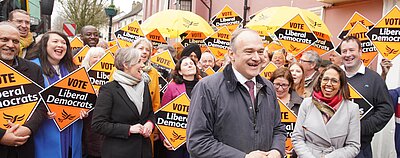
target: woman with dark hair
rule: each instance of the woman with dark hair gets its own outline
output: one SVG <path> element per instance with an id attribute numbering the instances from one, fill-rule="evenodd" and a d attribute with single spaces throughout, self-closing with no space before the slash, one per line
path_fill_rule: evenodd
<path id="1" fill-rule="evenodd" d="M 305 95 L 305 89 L 304 84 L 305 86 L 305 80 L 304 69 L 301 64 L 297 62 L 294 62 L 289 65 L 289 68 L 292 75 L 294 83 L 294 89 L 297 93 L 299 96 L 304 97 Z"/>
<path id="2" fill-rule="evenodd" d="M 334 157 L 351 158 L 356 157 L 360 149 L 360 117 L 358 105 L 349 100 L 350 95 L 345 72 L 339 67 L 335 65 L 330 65 L 324 70 L 322 72 L 313 88 L 312 97 L 305 99 L 301 105 L 292 138 L 294 149 L 299 157 L 313 158 L 330 157 Z"/>
<path id="3" fill-rule="evenodd" d="M 186 93 L 190 98 L 191 92 L 194 87 L 200 78 L 199 70 L 194 61 L 188 56 L 184 56 L 178 61 L 172 74 L 173 81 L 169 84 L 162 98 L 161 106 L 164 106 L 171 101 L 183 93 Z M 163 138 L 164 145 L 169 151 L 166 152 L 166 158 L 189 158 L 189 155 L 187 151 L 186 145 L 182 145 L 181 147 L 174 151 L 172 151 L 172 146 L 168 143 L 166 139 L 161 136 L 162 140 Z"/>
<path id="4" fill-rule="evenodd" d="M 273 73 L 270 79 L 270 80 L 273 84 L 274 85 L 277 96 L 280 101 L 288 107 L 297 115 L 301 102 L 302 104 L 303 98 L 298 95 L 294 88 L 294 81 L 291 73 L 289 69 L 284 67 L 280 68 L 276 69 Z"/>
<path id="5" fill-rule="evenodd" d="M 34 62 L 41 67 L 43 73 L 45 88 L 66 76 L 78 67 L 72 62 L 72 55 L 69 40 L 64 34 L 57 32 L 51 31 L 44 34 L 41 40 L 40 40 L 26 57 Z M 35 135 L 35 153 L 37 158 L 45 158 L 49 157 L 56 158 L 78 158 L 82 156 L 81 150 L 82 124 L 82 120 L 79 120 L 67 128 L 60 132 L 54 123 L 51 119 L 60 114 L 52 113 L 48 112 L 48 114 L 50 119 L 44 121 Z M 87 117 L 87 113 L 82 110 L 79 118 Z"/>

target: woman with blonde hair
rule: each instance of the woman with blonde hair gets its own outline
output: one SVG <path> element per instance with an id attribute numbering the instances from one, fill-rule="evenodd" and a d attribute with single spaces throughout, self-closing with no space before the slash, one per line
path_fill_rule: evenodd
<path id="1" fill-rule="evenodd" d="M 91 47 L 88 51 L 86 55 L 82 61 L 81 67 L 85 67 L 86 71 L 87 70 L 92 66 L 106 53 L 104 49 L 101 47 Z"/>

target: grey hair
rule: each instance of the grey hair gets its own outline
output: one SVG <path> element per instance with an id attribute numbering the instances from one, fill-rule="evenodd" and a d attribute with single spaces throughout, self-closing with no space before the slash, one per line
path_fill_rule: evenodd
<path id="1" fill-rule="evenodd" d="M 100 47 L 91 47 L 88 51 L 83 60 L 82 59 L 82 63 L 81 66 L 86 68 L 87 71 L 92 65 L 90 65 L 90 58 L 97 55 L 104 55 L 106 53 L 104 49 Z"/>
<path id="2" fill-rule="evenodd" d="M 206 54 L 210 54 L 212 57 L 215 63 L 215 56 L 211 53 L 207 51 L 205 51 L 202 55 L 202 57 L 198 60 L 201 61 L 201 60 L 204 56 Z"/>
<path id="3" fill-rule="evenodd" d="M 127 47 L 129 48 L 121 48 L 117 50 L 115 57 L 114 66 L 119 70 L 124 71 L 125 67 L 124 65 L 131 66 L 135 64 L 139 63 L 141 53 L 140 52 L 138 49 L 131 47 Z"/>
<path id="4" fill-rule="evenodd" d="M 144 43 L 150 46 L 151 49 L 153 47 L 152 43 L 147 39 L 142 37 L 137 39 L 133 42 L 132 47 L 136 48 L 139 44 Z"/>
<path id="5" fill-rule="evenodd" d="M 233 33 L 231 37 L 230 43 L 230 47 L 233 52 L 236 52 L 236 46 L 235 46 L 237 38 L 241 33 L 249 31 L 254 33 L 258 35 L 258 32 L 255 31 L 247 28 L 244 28 L 240 29 L 236 29 Z"/>
<path id="6" fill-rule="evenodd" d="M 321 58 L 317 52 L 313 50 L 309 50 L 305 52 L 301 55 L 305 56 L 304 55 L 308 56 L 310 61 L 314 62 L 317 65 L 313 68 L 316 70 L 318 70 L 319 66 L 320 67 L 322 60 Z"/>

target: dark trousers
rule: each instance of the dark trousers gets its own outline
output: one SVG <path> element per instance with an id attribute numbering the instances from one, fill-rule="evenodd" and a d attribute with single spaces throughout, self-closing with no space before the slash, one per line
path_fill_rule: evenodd
<path id="1" fill-rule="evenodd" d="M 357 158 L 371 158 L 373 157 L 372 152 L 371 144 L 369 144 L 364 147 L 360 149 L 360 153 L 355 157 Z"/>

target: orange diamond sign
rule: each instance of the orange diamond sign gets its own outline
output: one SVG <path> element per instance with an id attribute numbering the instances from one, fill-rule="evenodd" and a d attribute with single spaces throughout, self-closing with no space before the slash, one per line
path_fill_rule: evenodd
<path id="1" fill-rule="evenodd" d="M 269 80 L 271 77 L 273 73 L 277 68 L 277 66 L 271 62 L 269 63 L 268 64 L 260 73 L 260 76 L 264 77 Z"/>
<path id="2" fill-rule="evenodd" d="M 217 59 L 224 59 L 224 55 L 227 54 L 229 49 L 230 45 L 231 34 L 227 27 L 224 27 L 219 30 L 204 40 L 205 45 L 206 45 L 211 52 L 216 58 Z"/>
<path id="3" fill-rule="evenodd" d="M 73 57 L 73 61 L 75 65 L 80 66 L 87 53 L 90 48 L 88 45 L 86 45 Z"/>
<path id="4" fill-rule="evenodd" d="M 0 60 L 0 121 L 0 128 L 5 130 L 9 128 L 8 121 L 15 124 L 24 124 L 33 113 L 37 106 L 40 97 L 39 97 L 38 93 L 43 88 L 13 68 L 6 64 Z"/>
<path id="5" fill-rule="evenodd" d="M 367 101 L 354 87 L 349 84 L 348 83 L 350 93 L 350 97 L 349 99 L 355 103 L 359 104 L 360 118 L 361 120 L 368 112 L 372 110 L 373 106 L 372 104 Z"/>
<path id="6" fill-rule="evenodd" d="M 368 38 L 369 38 L 383 57 L 392 60 L 398 56 L 400 52 L 400 11 L 399 9 L 396 5 L 367 33 Z"/>
<path id="7" fill-rule="evenodd" d="M 117 39 L 118 43 L 121 48 L 126 48 L 132 46 L 133 42 L 137 39 L 143 37 L 144 37 L 144 35 L 138 21 L 135 20 L 135 21 L 125 26 L 118 30 L 114 33 Z"/>
<path id="8" fill-rule="evenodd" d="M 157 120 L 156 125 L 162 134 L 166 139 L 172 146 L 174 151 L 186 142 L 186 133 L 187 119 L 190 103 L 190 99 L 185 92 L 174 99 L 158 110 L 155 114 L 157 116 Z"/>
<path id="9" fill-rule="evenodd" d="M 368 30 L 365 26 L 358 22 L 354 25 L 354 26 L 348 33 L 346 36 L 353 36 L 359 39 L 361 43 L 362 47 L 362 55 L 361 59 L 363 60 L 364 66 L 369 66 L 372 62 L 373 59 L 376 58 L 378 53 L 375 47 L 372 43 L 367 37 L 366 32 L 367 34 Z"/>
<path id="10" fill-rule="evenodd" d="M 280 105 L 281 115 L 281 121 L 285 126 L 285 128 L 287 132 L 287 138 L 285 142 L 285 148 L 287 151 L 291 151 L 293 148 L 293 146 L 291 142 L 291 137 L 292 133 L 294 130 L 295 125 L 297 118 L 296 114 L 294 114 L 292 110 L 291 110 L 285 105 L 284 105 L 280 99 L 278 99 L 279 107 Z"/>
<path id="11" fill-rule="evenodd" d="M 310 45 L 312 45 L 316 40 L 317 42 L 317 38 L 307 25 L 303 19 L 300 15 L 297 15 L 285 24 L 282 27 L 275 31 L 276 36 L 282 44 L 285 49 L 289 52 L 293 54 L 293 56 L 296 56 L 306 48 Z"/>
<path id="12" fill-rule="evenodd" d="M 114 62 L 114 58 L 112 54 L 108 52 L 97 62 L 90 68 L 89 67 L 88 73 L 90 81 L 96 91 L 98 91 L 102 85 L 106 84 L 110 79 L 112 75 L 115 70 Z"/>
<path id="13" fill-rule="evenodd" d="M 41 97 L 45 103 L 47 108 L 50 112 L 54 112 L 57 114 L 53 120 L 60 132 L 78 120 L 80 115 L 80 111 L 83 110 L 89 112 L 93 109 L 97 98 L 94 89 L 90 83 L 89 78 L 84 68 L 81 67 L 62 79 L 48 87 L 40 92 Z"/>

